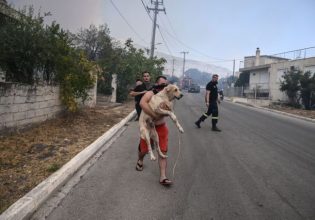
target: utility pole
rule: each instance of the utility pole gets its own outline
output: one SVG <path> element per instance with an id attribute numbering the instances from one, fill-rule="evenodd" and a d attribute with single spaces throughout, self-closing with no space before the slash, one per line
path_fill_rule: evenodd
<path id="1" fill-rule="evenodd" d="M 175 59 L 172 59 L 173 63 L 172 61 L 173 64 L 172 67 L 173 65 L 172 70 L 172 77 L 173 79 L 174 71 L 174 67 Z"/>
<path id="2" fill-rule="evenodd" d="M 183 67 L 183 73 L 182 74 L 184 78 L 185 66 L 185 55 L 189 53 L 188 51 L 183 51 L 179 53 L 183 53 L 184 54 Z"/>
<path id="3" fill-rule="evenodd" d="M 233 79 L 234 81 L 235 68 L 235 58 L 233 61 Z"/>
<path id="4" fill-rule="evenodd" d="M 152 59 L 154 55 L 155 43 L 155 37 L 156 27 L 157 15 L 159 11 L 164 11 L 164 12 L 166 15 L 165 8 L 161 9 L 159 9 L 159 5 L 163 5 L 163 0 L 159 1 L 160 0 L 154 0 L 156 1 L 151 0 L 151 4 L 154 4 L 154 8 L 151 8 L 147 7 L 147 10 L 150 11 L 154 11 L 153 30 L 152 28 L 152 32 L 151 45 L 150 58 Z"/>

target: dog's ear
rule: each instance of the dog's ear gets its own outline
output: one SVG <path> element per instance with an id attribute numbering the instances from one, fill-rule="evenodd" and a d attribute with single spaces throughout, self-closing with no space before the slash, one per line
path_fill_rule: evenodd
<path id="1" fill-rule="evenodd" d="M 166 92 L 169 92 L 171 90 L 171 86 L 169 85 L 165 87 Z"/>

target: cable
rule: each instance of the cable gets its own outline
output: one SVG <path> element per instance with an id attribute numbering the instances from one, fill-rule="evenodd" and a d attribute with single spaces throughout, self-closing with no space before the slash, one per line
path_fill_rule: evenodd
<path id="1" fill-rule="evenodd" d="M 173 29 L 173 25 L 171 23 L 169 18 L 167 14 L 165 14 L 168 22 L 175 36 L 177 37 L 177 35 L 174 28 Z"/>
<path id="2" fill-rule="evenodd" d="M 142 4 L 143 4 L 144 8 L 148 15 L 151 20 L 152 22 L 153 20 L 147 8 L 147 7 L 143 1 L 144 0 L 141 0 Z"/>
<path id="3" fill-rule="evenodd" d="M 174 57 L 169 47 L 168 46 L 167 42 L 165 40 L 159 27 L 159 25 L 157 25 L 157 27 L 161 36 L 164 43 L 168 51 L 173 58 L 174 58 Z"/>
<path id="4" fill-rule="evenodd" d="M 114 1 L 110 0 L 111 3 L 116 10 L 123 19 L 134 33 L 138 36 L 141 40 L 142 41 L 146 44 L 148 44 L 135 30 L 129 23 L 123 15 L 118 8 L 113 2 Z"/>
<path id="5" fill-rule="evenodd" d="M 159 25 L 157 25 L 159 31 L 163 41 L 168 51 L 172 57 L 174 57 L 163 35 L 162 34 L 160 27 L 170 36 L 182 45 L 183 45 L 189 49 L 198 53 L 202 55 L 202 56 L 209 57 L 209 58 L 217 60 L 218 61 L 207 62 L 210 63 L 228 62 L 232 62 L 234 60 L 244 60 L 242 59 L 223 59 L 210 56 L 204 53 L 193 48 L 179 40 L 171 22 L 168 16 L 166 15 L 167 20 L 170 26 L 172 31 L 174 32 L 175 36 L 174 36 L 167 31 L 166 28 L 163 28 Z M 147 14 L 151 20 L 152 22 L 153 20 L 148 10 L 147 11 L 147 7 L 143 0 L 141 0 L 143 6 Z"/>

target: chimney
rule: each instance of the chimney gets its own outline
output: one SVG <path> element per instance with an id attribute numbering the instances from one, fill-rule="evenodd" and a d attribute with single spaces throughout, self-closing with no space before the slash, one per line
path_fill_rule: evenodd
<path id="1" fill-rule="evenodd" d="M 260 62 L 259 63 L 260 59 L 260 50 L 258 47 L 256 50 L 256 57 L 255 62 L 255 66 L 258 66 Z"/>

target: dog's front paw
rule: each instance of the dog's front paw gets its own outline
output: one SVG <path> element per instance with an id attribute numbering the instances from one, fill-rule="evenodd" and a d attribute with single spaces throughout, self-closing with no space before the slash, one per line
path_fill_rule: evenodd
<path id="1" fill-rule="evenodd" d="M 162 152 L 158 154 L 160 155 L 160 156 L 165 159 L 165 158 L 169 157 L 168 156 L 164 154 Z"/>
<path id="2" fill-rule="evenodd" d="M 155 161 L 156 159 L 156 158 L 153 153 L 154 152 L 150 152 L 150 159 L 151 161 Z"/>
<path id="3" fill-rule="evenodd" d="M 179 127 L 179 131 L 182 133 L 184 133 L 184 129 L 180 126 Z"/>

